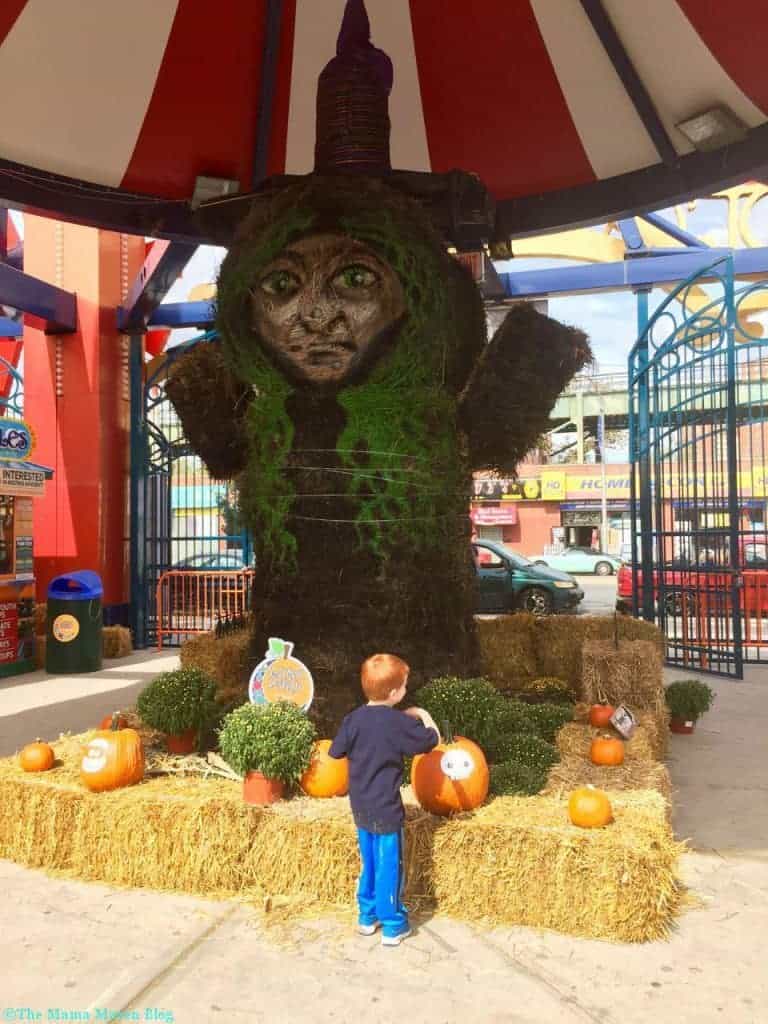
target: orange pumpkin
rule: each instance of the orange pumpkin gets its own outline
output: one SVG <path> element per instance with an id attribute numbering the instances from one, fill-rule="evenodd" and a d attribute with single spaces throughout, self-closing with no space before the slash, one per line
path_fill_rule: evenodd
<path id="1" fill-rule="evenodd" d="M 94 733 L 88 744 L 81 763 L 80 780 L 91 791 L 100 792 L 128 786 L 141 781 L 144 774 L 144 758 L 141 738 L 135 730 L 128 728 L 118 729 L 115 720 L 110 730 L 100 730 Z"/>
<path id="2" fill-rule="evenodd" d="M 332 741 L 328 739 L 322 739 L 315 742 L 312 750 L 310 766 L 300 780 L 300 785 L 303 791 L 309 796 L 320 798 L 343 796 L 348 792 L 349 784 L 348 759 L 344 758 L 336 759 L 329 756 L 328 752 L 330 748 Z"/>
<path id="3" fill-rule="evenodd" d="M 125 716 L 117 711 L 104 717 L 99 724 L 99 729 L 104 730 L 111 730 L 115 716 L 117 717 L 117 729 L 124 729 L 128 727 L 128 722 Z"/>
<path id="4" fill-rule="evenodd" d="M 593 739 L 590 748 L 590 758 L 593 764 L 605 766 L 618 766 L 624 762 L 624 743 L 621 739 L 605 736 L 598 736 Z"/>
<path id="5" fill-rule="evenodd" d="M 55 755 L 51 746 L 37 738 L 34 743 L 27 744 L 21 751 L 19 755 L 19 762 L 22 769 L 27 772 L 37 772 L 49 770 L 53 766 L 55 759 Z"/>
<path id="6" fill-rule="evenodd" d="M 473 809 L 481 805 L 486 799 L 489 786 L 489 770 L 484 754 L 480 747 L 471 740 L 458 736 L 453 740 L 445 740 L 428 753 L 416 756 L 412 762 L 411 781 L 416 797 L 423 808 L 433 814 L 444 815 Z"/>
<path id="7" fill-rule="evenodd" d="M 595 704 L 590 708 L 589 717 L 589 722 L 593 727 L 604 728 L 610 724 L 610 720 L 615 710 L 613 706 L 605 704 Z"/>
<path id="8" fill-rule="evenodd" d="M 585 828 L 603 827 L 613 821 L 612 807 L 606 794 L 592 786 L 586 786 L 573 791 L 569 799 L 568 806 L 570 820 L 574 825 Z"/>

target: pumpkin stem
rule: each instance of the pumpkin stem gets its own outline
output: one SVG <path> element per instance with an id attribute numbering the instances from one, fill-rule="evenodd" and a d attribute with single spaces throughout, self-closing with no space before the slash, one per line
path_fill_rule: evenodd
<path id="1" fill-rule="evenodd" d="M 443 738 L 445 743 L 452 743 L 454 740 L 452 729 L 450 723 L 447 719 L 444 719 L 442 725 L 443 723 Z"/>
<path id="2" fill-rule="evenodd" d="M 111 723 L 110 728 L 111 731 L 119 731 L 119 711 L 114 711 L 112 715 Z"/>

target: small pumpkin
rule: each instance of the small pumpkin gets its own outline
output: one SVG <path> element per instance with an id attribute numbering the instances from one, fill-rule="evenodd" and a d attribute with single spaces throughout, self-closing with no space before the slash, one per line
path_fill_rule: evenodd
<path id="1" fill-rule="evenodd" d="M 610 720 L 615 711 L 615 707 L 607 704 L 593 704 L 590 709 L 589 716 L 589 721 L 592 726 L 598 728 L 605 728 L 610 724 Z"/>
<path id="2" fill-rule="evenodd" d="M 606 794 L 593 786 L 589 785 L 574 790 L 569 797 L 568 808 L 570 820 L 574 825 L 584 828 L 596 828 L 603 827 L 613 821 L 612 807 Z"/>
<path id="3" fill-rule="evenodd" d="M 345 795 L 348 791 L 349 781 L 348 758 L 331 758 L 328 753 L 332 742 L 330 739 L 322 739 L 315 742 L 312 749 L 310 765 L 300 780 L 301 789 L 309 796 L 320 798 L 326 798 Z"/>
<path id="4" fill-rule="evenodd" d="M 469 739 L 460 736 L 452 737 L 447 727 L 445 733 L 446 738 L 431 751 L 414 757 L 411 772 L 411 781 L 416 797 L 423 808 L 433 814 L 446 815 L 456 812 L 471 810 L 481 805 L 487 797 L 489 785 L 489 771 L 486 759 L 480 747 Z"/>
<path id="5" fill-rule="evenodd" d="M 117 729 L 121 730 L 128 727 L 128 720 L 124 715 L 117 711 L 115 711 L 102 719 L 99 725 L 99 729 L 104 730 L 112 730 L 113 722 L 117 717 Z"/>
<path id="6" fill-rule="evenodd" d="M 47 771 L 53 766 L 55 759 L 54 751 L 50 745 L 38 738 L 32 743 L 28 744 L 20 751 L 19 762 L 22 769 L 27 772 L 34 772 Z"/>
<path id="7" fill-rule="evenodd" d="M 620 766 L 624 761 L 624 742 L 617 738 L 606 736 L 597 736 L 592 741 L 590 748 L 590 759 L 593 764 L 604 766 Z"/>
<path id="8" fill-rule="evenodd" d="M 128 728 L 119 729 L 115 717 L 109 730 L 100 730 L 94 733 L 88 744 L 81 762 L 80 780 L 91 792 L 102 792 L 127 786 L 140 782 L 144 775 L 144 758 L 141 738 L 135 730 Z"/>

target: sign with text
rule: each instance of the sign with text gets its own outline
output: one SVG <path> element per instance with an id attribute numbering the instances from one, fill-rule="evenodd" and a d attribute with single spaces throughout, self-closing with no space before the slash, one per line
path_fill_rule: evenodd
<path id="1" fill-rule="evenodd" d="M 0 459 L 23 461 L 29 459 L 35 446 L 35 435 L 28 423 L 22 420 L 4 417 L 0 419 Z"/>
<path id="2" fill-rule="evenodd" d="M 17 661 L 18 637 L 18 607 L 16 602 L 1 602 L 0 607 L 0 664 Z"/>
<path id="3" fill-rule="evenodd" d="M 314 694 L 314 684 L 312 676 L 307 667 L 299 660 L 292 656 L 293 643 L 276 637 L 270 637 L 265 658 L 254 670 L 249 681 L 249 700 L 255 704 L 266 704 L 286 701 L 297 705 L 305 711 L 310 707 Z"/>

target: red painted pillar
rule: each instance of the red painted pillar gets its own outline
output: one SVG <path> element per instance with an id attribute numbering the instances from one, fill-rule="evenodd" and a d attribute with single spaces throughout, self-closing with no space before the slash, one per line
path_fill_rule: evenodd
<path id="1" fill-rule="evenodd" d="M 25 417 L 36 430 L 38 444 L 31 460 L 53 467 L 54 480 L 46 484 L 46 495 L 35 502 L 34 549 L 38 600 L 45 600 L 49 581 L 59 573 L 88 568 L 99 573 L 104 583 L 104 606 L 122 605 L 129 601 L 128 493 L 129 475 L 129 416 L 128 339 L 116 331 L 116 310 L 144 260 L 144 239 L 29 216 L 25 216 L 24 271 L 78 294 L 78 330 L 73 334 L 52 337 L 26 326 L 24 334 Z"/>

